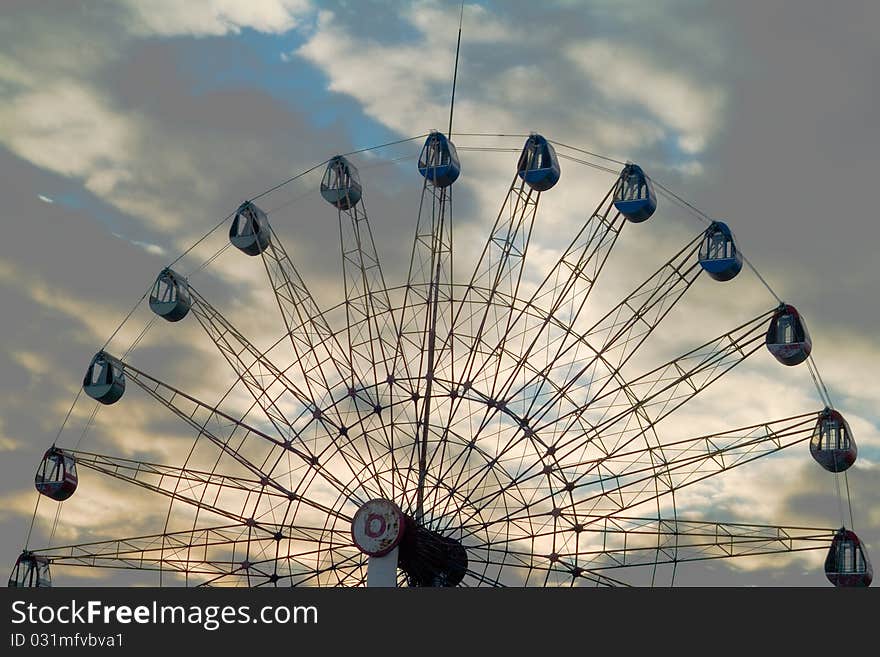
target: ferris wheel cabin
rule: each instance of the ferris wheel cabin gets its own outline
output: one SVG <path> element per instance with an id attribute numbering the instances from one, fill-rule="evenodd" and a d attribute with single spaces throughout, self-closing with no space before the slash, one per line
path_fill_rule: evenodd
<path id="1" fill-rule="evenodd" d="M 813 458 L 827 471 L 836 473 L 845 471 L 856 461 L 858 450 L 849 425 L 840 413 L 827 407 L 820 415 L 810 442 L 810 451 Z"/>
<path id="2" fill-rule="evenodd" d="M 806 360 L 811 353 L 812 342 L 803 319 L 794 307 L 783 303 L 777 310 L 770 323 L 766 336 L 766 346 L 771 353 L 780 363 L 790 366 L 798 365 Z"/>
<path id="3" fill-rule="evenodd" d="M 733 233 L 725 223 L 714 220 L 704 233 L 704 237 L 699 250 L 699 263 L 710 277 L 718 281 L 728 281 L 735 277 L 742 269 L 743 258 L 736 246 Z"/>
<path id="4" fill-rule="evenodd" d="M 452 184 L 458 179 L 461 170 L 460 163 L 455 146 L 446 136 L 439 132 L 433 130 L 427 137 L 419 157 L 418 164 L 419 173 L 424 177 L 434 186 L 438 188 L 443 188 Z"/>
<path id="5" fill-rule="evenodd" d="M 328 202 L 341 210 L 347 210 L 355 206 L 360 200 L 362 196 L 362 189 L 357 168 L 342 156 L 335 156 L 329 162 L 320 186 L 321 195 Z"/>
<path id="6" fill-rule="evenodd" d="M 825 562 L 825 570 L 826 576 L 831 583 L 838 587 L 866 587 L 871 584 L 873 577 L 873 570 L 860 540 L 855 533 L 842 527 L 835 534 Z"/>
<path id="7" fill-rule="evenodd" d="M 105 405 L 113 404 L 123 396 L 125 389 L 125 380 L 123 371 L 117 364 L 108 358 L 103 351 L 94 356 L 88 368 L 83 381 L 83 389 L 88 396 Z"/>
<path id="8" fill-rule="evenodd" d="M 542 136 L 538 134 L 532 134 L 527 138 L 518 162 L 518 176 L 534 190 L 540 192 L 546 191 L 553 187 L 559 180 L 561 171 L 558 158 L 552 145 Z"/>
<path id="9" fill-rule="evenodd" d="M 622 170 L 614 189 L 614 207 L 632 223 L 640 223 L 650 218 L 656 210 L 657 200 L 653 185 L 642 169 L 634 163 L 627 163 Z"/>
<path id="10" fill-rule="evenodd" d="M 192 303 L 187 283 L 185 279 L 172 270 L 166 268 L 158 276 L 151 293 L 149 303 L 151 310 L 157 315 L 170 322 L 177 322 L 184 318 L 190 310 Z"/>
<path id="11" fill-rule="evenodd" d="M 44 588 L 51 587 L 51 577 L 48 558 L 34 555 L 25 550 L 17 559 L 8 582 L 8 588 L 33 588 L 37 587 Z"/>
<path id="12" fill-rule="evenodd" d="M 229 234 L 230 242 L 237 248 L 249 256 L 256 256 L 263 252 L 269 245 L 271 241 L 271 231 L 266 213 L 252 202 L 247 201 L 238 208 L 232 222 Z"/>
<path id="13" fill-rule="evenodd" d="M 52 446 L 45 454 L 35 475 L 35 487 L 38 492 L 56 501 L 63 501 L 71 497 L 77 488 L 78 480 L 75 458 L 71 455 L 67 454 Z"/>

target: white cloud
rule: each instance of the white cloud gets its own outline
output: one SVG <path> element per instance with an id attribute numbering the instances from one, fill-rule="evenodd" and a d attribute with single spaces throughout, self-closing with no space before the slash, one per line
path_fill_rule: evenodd
<path id="1" fill-rule="evenodd" d="M 13 360 L 29 372 L 34 379 L 39 379 L 51 371 L 51 364 L 48 360 L 45 355 L 31 351 L 14 351 L 11 355 Z"/>
<path id="2" fill-rule="evenodd" d="M 654 63 L 649 53 L 601 39 L 566 47 L 566 54 L 575 63 L 607 101 L 614 104 L 635 106 L 652 114 L 677 136 L 679 147 L 684 151 L 691 154 L 700 152 L 717 129 L 724 103 L 724 93 L 720 87 L 690 78 L 685 73 L 671 70 L 667 67 Z"/>
<path id="3" fill-rule="evenodd" d="M 50 42 L 34 25 L 24 24 L 24 31 L 33 30 L 33 36 L 10 43 L 12 57 L 0 53 L 0 85 L 5 89 L 6 101 L 0 109 L 0 142 L 23 159 L 49 171 L 80 180 L 88 191 L 125 213 L 146 221 L 151 227 L 167 230 L 179 227 L 183 219 L 181 208 L 164 200 L 168 188 L 178 183 L 210 198 L 218 192 L 205 174 L 191 144 L 168 133 L 141 113 L 124 111 L 93 80 L 94 75 L 108 65 L 131 39 L 148 36 L 221 35 L 247 28 L 266 33 L 282 33 L 295 27 L 300 17 L 312 11 L 308 0 L 257 0 L 245 3 L 228 0 L 199 0 L 183 3 L 166 0 L 132 0 L 124 3 L 131 16 L 122 20 L 129 31 L 94 28 L 93 33 L 84 33 L 85 27 L 72 20 L 53 29 L 56 38 Z M 136 244 L 152 253 L 161 255 L 155 245 Z M 46 203 L 54 202 L 49 196 L 39 196 Z"/>
<path id="4" fill-rule="evenodd" d="M 190 0 L 184 3 L 173 0 L 128 0 L 127 4 L 136 17 L 132 30 L 135 34 L 167 36 L 184 35 L 202 36 L 221 35 L 247 28 L 266 33 L 283 33 L 296 26 L 300 16 L 311 8 L 308 0 L 251 0 L 244 2 L 237 0 Z"/>
<path id="5" fill-rule="evenodd" d="M 81 334 L 83 342 L 100 344 L 108 335 L 108 327 L 117 326 L 123 313 L 119 308 L 109 306 L 105 303 L 74 295 L 68 290 L 43 280 L 38 273 L 24 270 L 0 258 L 0 286 L 12 286 L 26 294 L 34 303 L 67 316 L 86 329 Z M 39 375 L 46 362 L 31 355 L 18 354 L 18 361 L 34 375 Z M 119 334 L 119 341 L 130 345 L 140 332 L 141 328 L 130 321 L 125 324 Z M 149 335 L 145 340 L 150 341 Z"/>
<path id="6" fill-rule="evenodd" d="M 0 436 L 0 452 L 9 451 L 13 451 L 21 447 L 22 443 L 13 439 L 9 438 L 5 436 Z"/>
<path id="7" fill-rule="evenodd" d="M 123 163 L 132 149 L 135 127 L 130 119 L 110 108 L 100 94 L 81 83 L 59 80 L 47 85 L 34 84 L 32 88 L 9 99 L 0 110 L 0 139 L 17 155 L 39 166 L 63 175 L 82 177 L 86 183 L 107 190 L 108 184 L 102 181 L 110 171 L 121 170 L 116 177 L 126 175 Z"/>
<path id="8" fill-rule="evenodd" d="M 5 432 L 5 424 L 2 418 L 0 418 L 0 453 L 5 452 L 15 451 L 25 446 L 24 443 L 17 439 L 8 436 Z"/>
<path id="9" fill-rule="evenodd" d="M 166 255 L 167 253 L 166 249 L 158 245 L 146 242 L 134 240 L 130 240 L 132 244 L 141 248 L 146 252 L 153 255 L 162 256 Z"/>
<path id="10" fill-rule="evenodd" d="M 421 33 L 419 39 L 409 43 L 386 45 L 350 32 L 336 21 L 332 12 L 324 11 L 319 14 L 317 28 L 312 38 L 294 53 L 306 59 L 323 70 L 329 77 L 328 90 L 352 96 L 362 104 L 367 115 L 402 133 L 410 134 L 415 126 L 423 126 L 428 121 L 439 122 L 448 115 L 448 97 L 451 74 L 453 68 L 458 21 L 458 11 L 443 11 L 434 3 L 422 2 L 407 10 L 402 17 Z M 465 10 L 470 23 L 480 25 L 468 37 L 470 43 L 511 44 L 522 38 L 520 32 L 491 15 L 481 7 L 468 5 Z M 492 116 L 496 126 L 503 124 L 502 113 L 499 108 L 493 108 Z M 442 88 L 442 96 L 436 92 Z"/>
<path id="11" fill-rule="evenodd" d="M 701 80 L 694 71 L 672 69 L 652 60 L 651 55 L 627 44 L 601 39 L 585 42 L 555 42 L 555 34 L 539 27 L 526 33 L 482 8 L 466 6 L 465 25 L 480 26 L 467 32 L 467 44 L 517 48 L 528 50 L 516 63 L 483 76 L 468 88 L 469 96 L 461 97 L 456 109 L 457 123 L 471 129 L 484 128 L 490 120 L 492 130 L 520 132 L 538 128 L 534 123 L 551 115 L 558 134 L 580 135 L 579 144 L 586 138 L 620 155 L 671 137 L 686 154 L 700 153 L 719 127 L 726 96 L 719 85 Z M 326 72 L 329 90 L 347 95 L 359 101 L 368 116 L 405 135 L 427 123 L 442 129 L 448 110 L 448 90 L 454 58 L 458 13 L 451 8 L 441 9 L 434 3 L 419 3 L 401 17 L 419 32 L 419 39 L 397 44 L 378 43 L 343 26 L 331 12 L 321 12 L 312 38 L 296 51 L 281 56 L 288 63 L 297 54 Z M 566 56 L 556 66 L 571 64 L 576 78 L 568 79 L 565 73 L 547 75 L 546 67 L 519 62 L 532 60 L 529 48 L 552 47 Z M 699 163 L 695 160 L 680 165 L 687 174 L 699 173 Z M 468 52 L 463 52 L 461 66 L 468 71 Z M 589 97 L 590 88 L 599 91 L 599 97 Z"/>

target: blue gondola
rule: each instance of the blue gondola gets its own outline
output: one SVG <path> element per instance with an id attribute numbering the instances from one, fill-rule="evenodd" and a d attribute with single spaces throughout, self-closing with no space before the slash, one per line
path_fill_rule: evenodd
<path id="1" fill-rule="evenodd" d="M 842 527 L 835 534 L 825 562 L 825 573 L 829 581 L 837 587 L 866 587 L 871 584 L 873 577 L 873 569 L 860 540 L 855 533 Z"/>
<path id="2" fill-rule="evenodd" d="M 121 398 L 125 390 L 125 378 L 122 369 L 102 351 L 96 354 L 93 358 L 83 380 L 83 388 L 87 395 L 105 405 L 113 404 Z"/>
<path id="3" fill-rule="evenodd" d="M 718 281 L 727 281 L 732 279 L 741 271 L 743 262 L 742 256 L 737 247 L 733 233 L 725 223 L 718 221 L 713 221 L 706 231 L 699 252 L 699 263 L 709 276 Z"/>
<path id="4" fill-rule="evenodd" d="M 541 192 L 546 191 L 553 187 L 559 180 L 561 171 L 558 158 L 553 147 L 542 135 L 532 133 L 527 139 L 518 162 L 517 168 L 519 177 L 534 190 Z"/>
<path id="5" fill-rule="evenodd" d="M 780 363 L 791 366 L 800 364 L 811 354 L 812 342 L 803 319 L 793 305 L 781 304 L 775 313 L 768 328 L 765 342 L 768 349 Z"/>
<path id="6" fill-rule="evenodd" d="M 8 582 L 8 588 L 51 587 L 51 577 L 48 558 L 37 556 L 30 552 L 24 550 L 18 558 L 14 566 Z"/>
<path id="7" fill-rule="evenodd" d="M 237 248 L 249 256 L 256 256 L 263 252 L 269 245 L 271 241 L 271 231 L 266 213 L 252 202 L 248 201 L 239 206 L 231 224 L 229 234 L 230 242 Z"/>
<path id="8" fill-rule="evenodd" d="M 192 304 L 191 298 L 186 280 L 171 269 L 166 268 L 158 276 L 151 293 L 149 303 L 151 310 L 157 315 L 170 322 L 176 322 L 184 318 L 188 313 Z"/>
<path id="9" fill-rule="evenodd" d="M 657 201 L 653 186 L 650 180 L 639 166 L 633 163 L 627 163 L 622 170 L 614 189 L 614 204 L 617 210 L 631 222 L 640 223 L 650 218 L 657 208 Z"/>
<path id="10" fill-rule="evenodd" d="M 329 162 L 320 186 L 321 195 L 328 202 L 341 210 L 347 210 L 355 206 L 360 200 L 362 196 L 362 189 L 357 168 L 342 156 L 335 156 Z"/>
<path id="11" fill-rule="evenodd" d="M 810 444 L 810 452 L 814 459 L 826 470 L 837 473 L 846 470 L 856 461 L 858 449 L 849 425 L 840 413 L 827 407 L 820 414 Z"/>
<path id="12" fill-rule="evenodd" d="M 52 446 L 45 454 L 35 476 L 35 487 L 38 492 L 56 501 L 63 501 L 71 497 L 77 488 L 78 480 L 75 458 L 71 455 L 67 454 Z"/>
<path id="13" fill-rule="evenodd" d="M 455 146 L 445 135 L 434 130 L 427 137 L 419 157 L 418 168 L 420 174 L 436 187 L 441 188 L 449 186 L 457 180 L 461 170 L 460 163 Z"/>

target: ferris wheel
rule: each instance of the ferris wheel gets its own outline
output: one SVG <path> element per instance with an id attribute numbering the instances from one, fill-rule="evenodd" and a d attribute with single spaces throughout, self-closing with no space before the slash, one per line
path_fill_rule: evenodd
<path id="1" fill-rule="evenodd" d="M 243 266 L 260 270 L 279 314 L 280 339 L 268 348 L 258 345 L 221 310 L 227 298 L 209 298 L 171 265 L 161 271 L 145 297 L 160 331 L 176 331 L 182 322 L 196 322 L 234 374 L 234 382 L 216 403 L 163 379 L 133 354 L 137 340 L 122 354 L 103 347 L 88 364 L 82 389 L 102 413 L 123 413 L 128 396 L 139 396 L 184 425 L 194 438 L 183 463 L 155 463 L 52 444 L 36 471 L 37 498 L 61 503 L 76 493 L 83 471 L 148 491 L 169 505 L 163 528 L 153 533 L 24 550 L 14 566 L 9 586 L 48 586 L 55 568 L 128 569 L 160 573 L 162 584 L 223 586 L 608 586 L 673 583 L 676 567 L 687 562 L 818 550 L 827 552 L 825 574 L 834 585 L 868 586 L 873 576 L 866 549 L 851 527 L 830 528 L 717 522 L 678 512 L 675 493 L 787 449 L 807 449 L 823 469 L 843 479 L 858 455 L 855 439 L 843 415 L 834 408 L 810 355 L 813 345 L 804 319 L 794 306 L 778 299 L 753 317 L 661 364 L 630 376 L 641 346 L 665 326 L 671 310 L 696 285 L 720 285 L 750 267 L 727 224 L 710 219 L 675 253 L 610 307 L 597 312 L 591 294 L 616 247 L 655 213 L 660 196 L 679 206 L 685 202 L 632 162 L 620 162 L 530 134 L 509 167 L 512 180 L 475 263 L 454 262 L 452 186 L 465 172 L 452 139 L 436 131 L 396 143 L 423 143 L 417 161 L 421 193 L 406 281 L 388 285 L 365 207 L 365 191 L 352 152 L 326 160 L 318 189 L 338 222 L 344 301 L 328 309 L 311 293 L 265 204 L 300 175 L 244 202 L 224 223 Z M 698 436 L 668 435 L 662 421 L 765 348 L 784 366 L 806 365 L 817 384 L 822 407 Z M 544 198 L 561 179 L 561 158 L 608 177 L 609 189 L 536 283 L 524 277 L 532 232 Z"/>

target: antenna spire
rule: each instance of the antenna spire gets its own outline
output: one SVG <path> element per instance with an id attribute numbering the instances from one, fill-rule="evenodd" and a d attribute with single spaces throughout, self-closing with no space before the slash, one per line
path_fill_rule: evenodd
<path id="1" fill-rule="evenodd" d="M 447 137 L 451 140 L 452 134 L 453 116 L 455 97 L 455 90 L 456 86 L 459 57 L 461 42 L 464 2 L 462 0 L 460 8 L 460 17 L 457 43 L 455 59 L 454 71 L 452 89 Z"/>

